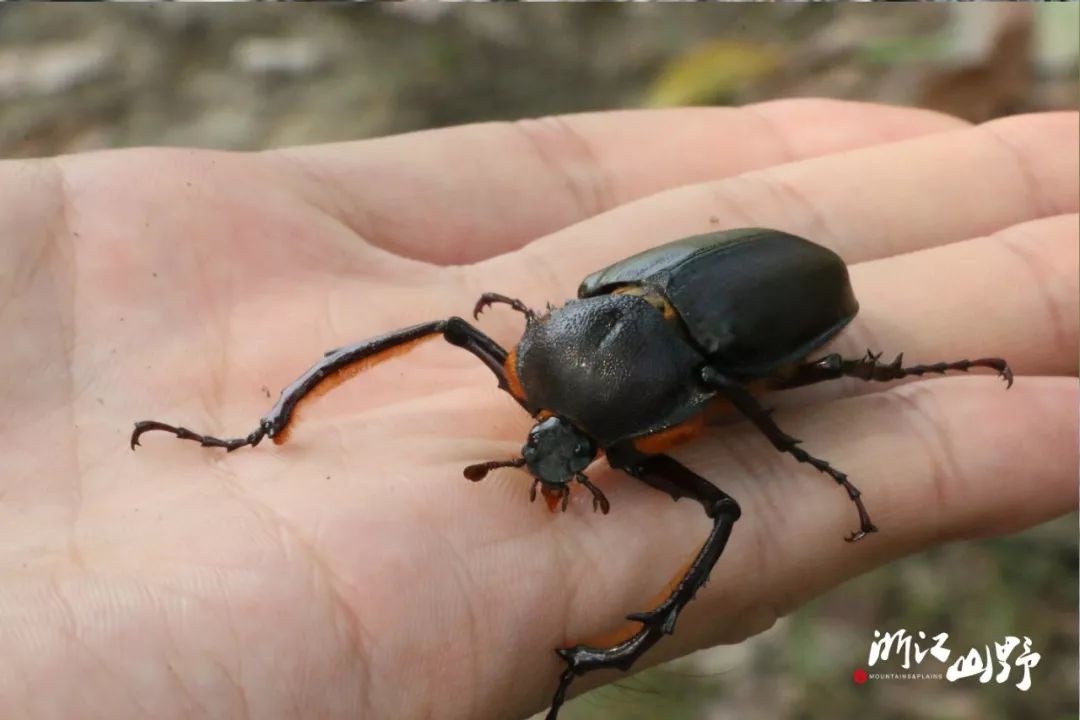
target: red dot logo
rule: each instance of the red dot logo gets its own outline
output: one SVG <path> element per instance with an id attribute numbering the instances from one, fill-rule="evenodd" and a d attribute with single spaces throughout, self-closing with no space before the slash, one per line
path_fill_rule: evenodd
<path id="1" fill-rule="evenodd" d="M 859 668 L 853 672 L 853 679 L 855 683 L 860 685 L 864 684 L 868 680 L 868 676 L 867 672 L 863 669 Z"/>

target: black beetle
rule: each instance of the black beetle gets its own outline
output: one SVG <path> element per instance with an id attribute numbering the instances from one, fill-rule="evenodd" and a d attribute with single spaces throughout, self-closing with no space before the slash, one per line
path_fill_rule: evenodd
<path id="1" fill-rule="evenodd" d="M 258 444 L 265 436 L 284 443 L 297 404 L 345 380 L 364 367 L 437 335 L 475 355 L 496 374 L 499 385 L 536 419 L 519 458 L 471 465 L 463 473 L 475 482 L 497 467 L 526 467 L 533 477 L 532 500 L 539 488 L 553 510 L 560 503 L 565 512 L 572 482 L 581 483 L 592 495 L 594 508 L 608 513 L 608 500 L 583 472 L 602 450 L 609 464 L 678 499 L 685 496 L 701 503 L 714 525 L 710 535 L 664 601 L 648 611 L 627 616 L 642 627 L 629 638 L 607 649 L 581 645 L 556 650 L 566 663 L 547 719 L 554 720 L 574 677 L 602 667 L 626 669 L 664 634 L 672 633 L 679 613 L 705 581 L 723 550 L 741 510 L 735 500 L 664 453 L 702 428 L 705 406 L 720 399 L 747 417 L 778 449 L 830 476 L 847 491 L 859 514 L 860 528 L 845 539 L 852 542 L 876 530 L 856 489 L 841 472 L 797 446 L 799 441 L 781 431 L 755 397 L 756 392 L 796 387 L 847 376 L 875 382 L 982 366 L 996 370 L 1011 387 L 1013 375 L 1005 360 L 993 358 L 903 367 L 901 355 L 889 364 L 879 363 L 880 353 L 847 361 L 835 353 L 809 362 L 805 358 L 849 324 L 858 309 L 845 264 L 834 252 L 799 237 L 776 230 L 749 228 L 692 236 L 637 254 L 585 278 L 576 298 L 539 316 L 519 300 L 486 292 L 474 306 L 474 317 L 492 303 L 505 303 L 526 316 L 526 331 L 511 353 L 459 317 L 416 325 L 329 352 L 286 389 L 256 429 L 244 438 L 221 439 L 154 421 L 137 422 L 130 441 L 133 450 L 144 431 L 161 430 L 227 451 Z"/>

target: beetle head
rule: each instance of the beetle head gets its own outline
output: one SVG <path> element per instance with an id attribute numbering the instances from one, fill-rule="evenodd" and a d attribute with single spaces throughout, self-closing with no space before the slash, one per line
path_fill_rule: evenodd
<path id="1" fill-rule="evenodd" d="M 574 479 L 590 464 L 597 454 L 595 442 L 569 422 L 558 417 L 550 417 L 538 423 L 530 430 L 522 455 L 529 472 L 546 487 L 564 486 Z"/>
<path id="2" fill-rule="evenodd" d="M 507 467 L 526 467 L 535 479 L 530 492 L 530 499 L 535 500 L 538 487 L 552 511 L 561 503 L 563 511 L 567 509 L 570 492 L 569 483 L 575 480 L 587 488 L 593 495 L 593 508 L 606 514 L 609 509 L 609 503 L 604 495 L 582 472 L 597 455 L 597 445 L 592 439 L 569 422 L 557 417 L 550 417 L 536 424 L 530 431 L 521 457 L 505 461 L 491 461 L 468 466 L 464 470 L 465 477 L 475 482 L 481 480 L 493 469 Z"/>

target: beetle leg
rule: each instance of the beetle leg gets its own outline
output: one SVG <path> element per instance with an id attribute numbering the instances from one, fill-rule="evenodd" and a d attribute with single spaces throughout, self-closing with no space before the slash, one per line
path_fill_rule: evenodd
<path id="1" fill-rule="evenodd" d="M 500 388 L 510 393 L 510 386 L 504 366 L 508 353 L 494 341 L 459 317 L 452 318 L 413 326 L 340 348 L 327 354 L 283 391 L 275 405 L 261 420 L 257 428 L 245 437 L 226 439 L 196 433 L 188 429 L 154 421 L 137 421 L 130 440 L 132 449 L 136 447 L 142 434 L 155 429 L 170 432 L 179 438 L 198 441 L 204 446 L 225 448 L 229 452 L 240 447 L 257 445 L 267 435 L 280 444 L 287 439 L 290 423 L 302 402 L 320 395 L 376 363 L 411 349 L 421 342 L 440 335 L 450 344 L 463 348 L 479 358 L 496 376 Z M 522 400 L 515 398 L 524 407 Z"/>
<path id="2" fill-rule="evenodd" d="M 540 481 L 534 484 L 530 492 L 530 499 L 534 496 L 534 490 L 538 487 L 541 494 L 550 512 L 555 513 L 557 508 L 561 508 L 561 512 L 567 512 L 570 495 L 570 488 L 566 485 L 551 486 Z"/>
<path id="3" fill-rule="evenodd" d="M 797 366 L 794 375 L 784 380 L 779 389 L 793 388 L 848 376 L 868 381 L 888 382 L 912 375 L 919 376 L 929 373 L 944 373 L 948 371 L 959 371 L 966 372 L 975 367 L 983 367 L 995 370 L 1010 388 L 1013 382 L 1013 372 L 1005 360 L 998 358 L 985 358 L 902 367 L 903 353 L 899 354 L 891 363 L 878 363 L 881 355 L 868 352 L 858 360 L 845 360 L 838 354 L 831 354 L 817 360 Z"/>
<path id="4" fill-rule="evenodd" d="M 546 719 L 555 720 L 570 685 L 577 676 L 603 668 L 629 669 L 638 658 L 665 635 L 673 632 L 678 615 L 704 584 L 725 547 L 733 526 L 742 512 L 735 500 L 706 480 L 666 455 L 655 455 L 630 468 L 622 468 L 627 472 L 651 485 L 663 488 L 674 497 L 688 497 L 699 501 L 713 522 L 712 531 L 682 577 L 665 600 L 652 610 L 627 616 L 632 620 L 642 623 L 643 627 L 628 639 L 608 648 L 598 648 L 581 645 L 555 650 L 566 663 Z"/>
<path id="5" fill-rule="evenodd" d="M 133 450 L 140 444 L 139 439 L 143 433 L 153 430 L 159 430 L 173 433 L 177 438 L 198 441 L 203 447 L 222 447 L 229 453 L 240 447 L 257 445 L 267 433 L 268 429 L 266 425 L 261 422 L 259 427 L 247 436 L 243 438 L 235 438 L 223 439 L 196 433 L 184 427 L 174 426 L 155 421 L 140 421 L 135 423 L 135 427 L 130 440 L 130 445 Z"/>
<path id="6" fill-rule="evenodd" d="M 610 503 L 602 491 L 592 483 L 589 480 L 584 474 L 578 474 L 575 479 L 590 491 L 593 497 L 593 508 L 594 512 L 599 509 L 604 514 L 608 514 L 610 510 Z"/>
<path id="7" fill-rule="evenodd" d="M 819 471 L 828 475 L 846 490 L 850 499 L 856 506 L 860 521 L 860 529 L 845 538 L 849 542 L 857 541 L 872 532 L 876 532 L 878 528 L 873 524 L 861 499 L 861 493 L 848 479 L 846 474 L 834 468 L 827 462 L 811 455 L 797 445 L 802 441 L 788 435 L 781 430 L 770 417 L 771 412 L 762 407 L 756 398 L 741 384 L 725 376 L 711 367 L 706 367 L 701 371 L 702 378 L 709 386 L 717 390 L 738 410 L 759 428 L 778 450 L 791 454 L 797 461 L 809 464 Z"/>
<path id="8" fill-rule="evenodd" d="M 528 325 L 532 323 L 537 319 L 536 313 L 525 305 L 522 301 L 501 294 L 488 292 L 481 295 L 474 307 L 473 315 L 474 319 L 479 319 L 479 315 L 487 307 L 495 303 L 501 303 L 510 305 L 515 310 L 524 314 Z"/>

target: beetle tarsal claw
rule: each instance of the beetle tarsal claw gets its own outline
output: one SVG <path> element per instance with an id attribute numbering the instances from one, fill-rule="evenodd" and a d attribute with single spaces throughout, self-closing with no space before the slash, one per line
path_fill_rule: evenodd
<path id="1" fill-rule="evenodd" d="M 846 542 L 853 543 L 862 539 L 868 535 L 880 531 L 873 523 L 867 523 L 857 531 L 854 531 L 844 538 Z"/>
<path id="2" fill-rule="evenodd" d="M 607 514 L 610 510 L 610 503 L 602 491 L 590 482 L 585 474 L 578 474 L 575 479 L 592 493 L 593 507 L 594 512 L 599 509 L 603 514 Z"/>
<path id="3" fill-rule="evenodd" d="M 474 306 L 473 313 L 473 317 L 478 320 L 481 313 L 495 302 L 496 298 L 501 297 L 493 293 L 484 293 L 477 301 Z"/>

